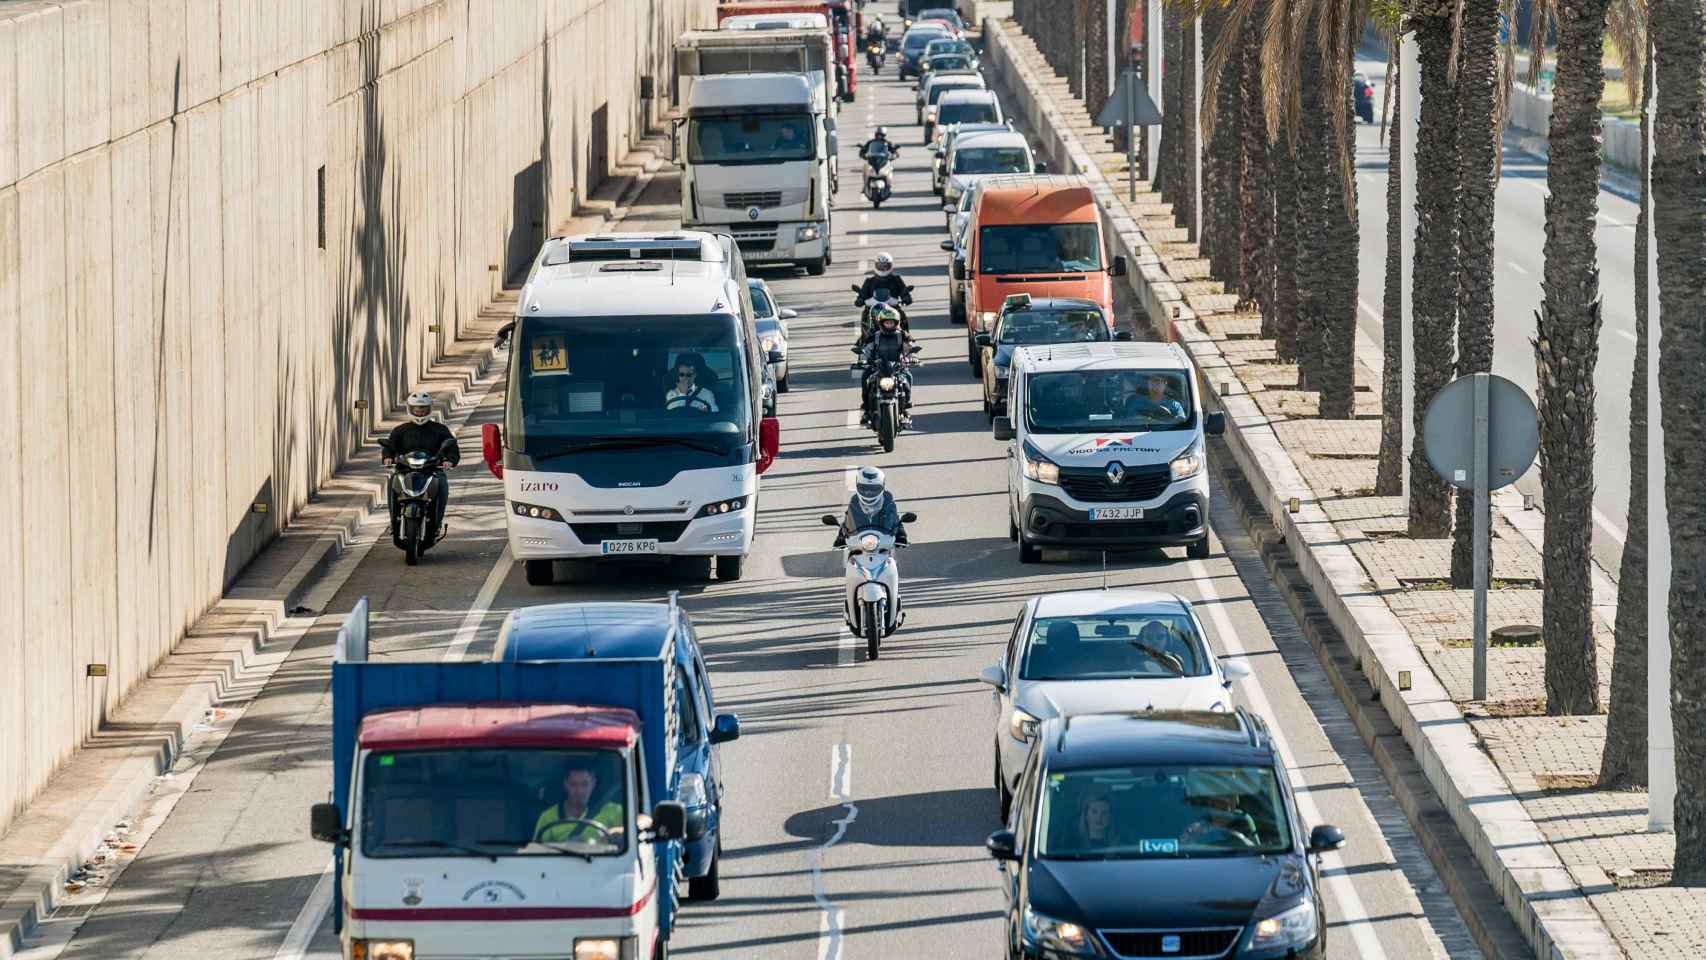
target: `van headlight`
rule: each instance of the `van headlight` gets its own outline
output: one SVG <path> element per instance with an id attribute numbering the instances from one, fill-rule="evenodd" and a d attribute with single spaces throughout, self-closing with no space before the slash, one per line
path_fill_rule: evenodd
<path id="1" fill-rule="evenodd" d="M 1183 480 L 1194 476 L 1202 471 L 1204 460 L 1204 452 L 1202 447 L 1194 446 L 1170 462 L 1171 476 L 1173 481 Z"/>
<path id="2" fill-rule="evenodd" d="M 981 312 L 977 314 L 978 330 L 986 331 L 992 329 L 994 324 L 998 318 L 998 314 L 994 312 Z"/>
<path id="3" fill-rule="evenodd" d="M 353 940 L 351 957 L 355 960 L 413 960 L 414 956 L 413 940 Z"/>
<path id="4" fill-rule="evenodd" d="M 1027 443 L 1020 451 L 1025 476 L 1033 481 L 1054 485 L 1059 483 L 1059 466 L 1044 457 Z"/>
<path id="5" fill-rule="evenodd" d="M 1313 901 L 1307 898 L 1295 906 L 1276 915 L 1259 920 L 1253 925 L 1250 942 L 1251 949 L 1273 949 L 1304 946 L 1313 940 L 1316 934 L 1316 913 Z"/>
<path id="6" fill-rule="evenodd" d="M 822 228 L 815 224 L 807 224 L 797 228 L 796 235 L 796 242 L 801 243 L 815 241 L 821 238 L 822 234 Z"/>
<path id="7" fill-rule="evenodd" d="M 1013 739 L 1022 743 L 1028 743 L 1035 737 L 1039 722 L 1038 718 L 1016 705 L 1012 710 L 1009 723 L 1010 733 Z"/>
<path id="8" fill-rule="evenodd" d="M 631 960 L 632 954 L 626 947 L 633 942 L 631 938 L 577 938 L 574 942 L 573 960 Z"/>

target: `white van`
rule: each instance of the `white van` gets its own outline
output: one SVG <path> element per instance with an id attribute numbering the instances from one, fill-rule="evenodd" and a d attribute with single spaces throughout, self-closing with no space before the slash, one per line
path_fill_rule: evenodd
<path id="1" fill-rule="evenodd" d="M 1224 416 L 1203 410 L 1196 369 L 1179 345 L 1153 342 L 1091 342 L 1021 348 L 1012 356 L 1007 411 L 994 419 L 994 438 L 1008 441 L 1010 538 L 1018 543 L 1021 563 L 1039 563 L 1043 548 L 1106 550 L 1185 546 L 1190 558 L 1207 558 L 1210 491 L 1206 470 L 1205 435 L 1224 432 Z"/>

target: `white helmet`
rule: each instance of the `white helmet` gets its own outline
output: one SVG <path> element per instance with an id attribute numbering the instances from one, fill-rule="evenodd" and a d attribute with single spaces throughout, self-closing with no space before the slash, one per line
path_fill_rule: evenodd
<path id="1" fill-rule="evenodd" d="M 888 252 L 883 252 L 878 254 L 874 261 L 875 271 L 878 276 L 887 277 L 892 271 L 894 262 L 892 257 Z"/>
<path id="2" fill-rule="evenodd" d="M 430 393 L 423 391 L 417 391 L 408 395 L 406 402 L 406 409 L 411 421 L 417 425 L 425 424 L 429 420 L 433 405 L 433 398 Z"/>
<path id="3" fill-rule="evenodd" d="M 880 469 L 867 466 L 860 469 L 855 482 L 855 495 L 863 511 L 868 515 L 874 515 L 882 505 L 886 488 L 884 472 Z"/>

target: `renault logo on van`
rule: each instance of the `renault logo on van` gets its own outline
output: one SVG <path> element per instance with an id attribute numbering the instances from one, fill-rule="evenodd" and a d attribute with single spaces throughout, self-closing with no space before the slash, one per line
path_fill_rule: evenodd
<path id="1" fill-rule="evenodd" d="M 747 213 L 749 220 L 757 221 L 761 215 L 761 208 L 757 206 L 748 207 Z"/>
<path id="2" fill-rule="evenodd" d="M 1114 461 L 1109 463 L 1106 469 L 1106 473 L 1108 480 L 1111 485 L 1120 485 L 1123 481 L 1126 471 L 1122 463 L 1118 461 Z"/>

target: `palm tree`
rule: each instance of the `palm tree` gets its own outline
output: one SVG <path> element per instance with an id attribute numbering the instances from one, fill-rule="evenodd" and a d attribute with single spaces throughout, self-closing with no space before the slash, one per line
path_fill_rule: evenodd
<path id="1" fill-rule="evenodd" d="M 1401 106 L 1393 95 L 1398 80 L 1397 67 L 1401 60 L 1398 24 L 1389 24 L 1389 61 L 1386 83 L 1386 100 L 1391 109 L 1388 149 L 1386 255 L 1384 279 L 1382 328 L 1383 343 L 1381 418 L 1382 423 L 1375 489 L 1376 496 L 1398 496 L 1402 491 L 1403 424 L 1402 419 L 1403 370 L 1402 365 L 1402 187 L 1400 154 Z"/>
<path id="2" fill-rule="evenodd" d="M 1498 131 L 1495 124 L 1499 0 L 1464 0 L 1456 73 L 1459 141 L 1458 202 L 1457 365 L 1457 377 L 1491 370 L 1494 333 L 1494 220 Z M 1473 585 L 1473 492 L 1458 490 L 1450 577 L 1454 586 L 1465 590 Z"/>
<path id="3" fill-rule="evenodd" d="M 1595 230 L 1598 210 L 1603 52 L 1608 0 L 1577 0 L 1558 24 L 1556 81 L 1550 124 L 1542 307 L 1536 313 L 1535 353 L 1537 359 L 1541 478 L 1545 507 L 1543 538 L 1543 631 L 1547 709 L 1551 715 L 1588 714 L 1598 709 L 1598 670 L 1592 620 L 1592 515 L 1596 368 L 1601 319 Z M 1542 5 L 1537 5 L 1535 27 L 1545 24 Z"/>
<path id="4" fill-rule="evenodd" d="M 1671 708 L 1676 747 L 1676 848 L 1673 883 L 1689 886 L 1706 885 L 1706 758 L 1700 753 L 1706 741 L 1706 699 L 1701 696 L 1700 678 L 1706 674 L 1706 592 L 1700 578 L 1706 566 L 1706 426 L 1701 414 L 1706 408 L 1706 329 L 1706 232 L 1706 179 L 1700 167 L 1706 147 L 1706 0 L 1650 0 L 1649 19 L 1655 58 L 1656 114 L 1667 120 L 1655 126 L 1652 168 L 1653 210 L 1659 289 L 1659 381 L 1662 428 L 1665 440 L 1665 493 L 1672 563 L 1668 607 L 1671 653 Z"/>
<path id="5" fill-rule="evenodd" d="M 1653 65 L 1645 20 L 1645 5 L 1639 0 L 1619 0 L 1613 4 L 1607 27 L 1619 51 L 1625 55 L 1624 77 L 1642 74 L 1641 115 L 1641 186 L 1634 245 L 1635 349 L 1630 394 L 1630 472 L 1627 528 L 1618 581 L 1618 603 L 1606 733 L 1598 784 L 1609 789 L 1647 785 L 1648 589 L 1647 547 L 1648 421 L 1649 282 L 1647 237 L 1651 198 L 1648 158 L 1652 134 L 1648 114 L 1653 92 Z"/>
<path id="6" fill-rule="evenodd" d="M 1319 390 L 1319 416 L 1328 419 L 1352 419 L 1355 415 L 1355 352 L 1360 239 L 1358 227 L 1354 132 L 1348 127 L 1355 108 L 1351 83 L 1356 43 L 1361 33 L 1361 22 L 1354 5 L 1335 3 L 1322 6 L 1317 32 L 1322 56 L 1322 112 L 1317 121 L 1323 192 L 1320 199 L 1326 231 L 1328 258 L 1322 265 L 1324 297 L 1316 321 L 1321 333 L 1318 379 L 1313 388 Z"/>
<path id="7" fill-rule="evenodd" d="M 1270 260 L 1273 208 L 1273 188 L 1268 168 L 1268 141 L 1263 99 L 1264 94 L 1260 38 L 1254 30 L 1244 30 L 1240 54 L 1238 132 L 1242 149 L 1241 212 L 1239 292 L 1241 307 L 1259 309 L 1264 319 L 1263 336 L 1271 336 L 1268 328 L 1271 312 L 1266 267 Z"/>
<path id="8" fill-rule="evenodd" d="M 1412 436 L 1421 437 L 1425 409 L 1452 374 L 1458 263 L 1456 237 L 1457 177 L 1451 176 L 1418 183 L 1416 192 L 1417 220 L 1412 273 L 1413 351 L 1414 355 Z M 1448 7 L 1447 16 L 1412 15 L 1417 40 L 1422 94 L 1415 150 L 1417 171 L 1457 171 L 1457 110 L 1452 91 L 1450 64 L 1453 30 Z M 1410 494 L 1408 527 L 1411 538 L 1442 538 L 1450 532 L 1451 500 L 1448 486 L 1428 464 L 1423 443 L 1413 443 L 1410 458 Z"/>

